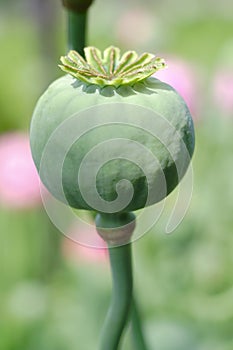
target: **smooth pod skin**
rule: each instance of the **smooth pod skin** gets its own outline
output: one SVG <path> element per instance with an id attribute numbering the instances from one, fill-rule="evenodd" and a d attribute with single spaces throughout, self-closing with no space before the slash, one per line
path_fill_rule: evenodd
<path id="1" fill-rule="evenodd" d="M 101 88 L 97 86 L 83 83 L 67 75 L 52 83 L 39 100 L 35 109 L 31 124 L 30 135 L 32 155 L 42 181 L 54 196 L 75 208 L 100 211 L 104 212 L 105 210 L 92 205 L 83 198 L 83 193 L 87 193 L 90 198 L 94 192 L 93 183 L 88 183 L 88 177 L 92 172 L 95 164 L 90 162 L 86 166 L 86 180 L 81 190 L 77 179 L 81 164 L 84 158 L 95 146 L 102 145 L 102 151 L 95 155 L 95 162 L 102 165 L 98 172 L 96 179 L 96 189 L 100 197 L 109 202 L 116 200 L 117 196 L 117 184 L 123 179 L 127 179 L 133 187 L 133 195 L 131 201 L 119 211 L 133 211 L 155 203 L 162 199 L 174 189 L 187 169 L 194 150 L 194 132 L 192 119 L 189 111 L 184 101 L 172 87 L 154 78 L 149 78 L 133 86 L 123 86 L 118 88 L 110 87 Z M 101 124 L 101 113 L 97 113 L 103 106 L 107 106 L 108 115 L 104 115 L 111 123 L 118 122 L 116 108 L 117 104 L 121 104 L 119 119 L 123 114 L 126 125 L 117 124 L 93 128 L 84 134 L 70 147 L 63 162 L 62 173 L 62 181 L 63 189 L 66 200 L 64 201 L 60 191 L 46 172 L 41 172 L 40 167 L 42 156 L 48 142 L 54 132 L 73 116 L 89 110 L 93 112 L 93 122 L 97 119 Z M 161 178 L 159 179 L 159 168 L 153 165 L 148 154 L 148 160 L 142 150 L 136 147 L 131 159 L 127 156 L 125 160 L 123 155 L 129 153 L 126 143 L 119 141 L 119 157 L 103 165 L 103 160 L 111 154 L 112 150 L 107 141 L 118 138 L 126 140 L 142 145 L 145 149 L 155 156 L 159 163 L 166 181 L 166 193 L 160 191 Z M 62 138 L 70 138 L 64 134 L 56 144 L 56 150 L 47 165 L 48 169 L 56 166 L 59 155 L 63 152 L 64 144 Z M 171 130 L 163 126 L 160 119 L 155 117 L 151 125 L 144 118 L 142 110 L 153 112 L 171 125 Z M 151 128 L 161 130 L 161 132 L 165 145 L 147 130 Z M 131 196 L 126 184 L 122 183 L 121 191 L 126 198 Z M 177 174 L 177 163 L 183 161 L 181 173 Z M 148 202 L 148 188 L 155 191 Z M 134 120 L 141 122 L 141 128 L 132 125 Z M 129 106 L 132 106 L 132 113 L 128 114 Z M 174 136 L 176 132 L 179 136 L 179 140 Z M 184 146 L 186 146 L 186 155 L 184 155 Z M 78 132 L 79 124 L 75 124 Z M 82 127 L 85 122 L 82 117 Z M 138 160 L 138 165 L 132 160 Z M 173 155 L 169 154 L 172 148 Z M 90 119 L 86 118 L 88 124 Z M 139 164 L 144 164 L 141 168 Z M 145 121 L 145 130 L 143 130 Z"/>

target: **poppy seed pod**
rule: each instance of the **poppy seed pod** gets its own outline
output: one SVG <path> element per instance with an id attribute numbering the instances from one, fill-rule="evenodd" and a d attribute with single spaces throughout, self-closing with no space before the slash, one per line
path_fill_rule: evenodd
<path id="1" fill-rule="evenodd" d="M 61 68 L 68 74 L 52 83 L 39 100 L 32 118 L 30 134 L 32 155 L 42 181 L 52 194 L 58 199 L 75 208 L 110 213 L 133 211 L 155 203 L 163 199 L 176 187 L 188 168 L 194 149 L 194 132 L 192 119 L 189 110 L 181 96 L 170 86 L 150 76 L 160 69 L 166 67 L 163 60 L 151 54 L 145 53 L 139 56 L 133 51 L 129 51 L 121 56 L 119 48 L 109 47 L 102 54 L 97 48 L 89 47 L 85 49 L 85 60 L 75 51 L 70 51 L 67 56 L 61 58 Z"/>

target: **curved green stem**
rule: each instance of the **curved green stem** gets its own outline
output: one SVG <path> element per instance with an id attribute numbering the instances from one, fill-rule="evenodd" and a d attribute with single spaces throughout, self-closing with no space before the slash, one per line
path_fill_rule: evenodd
<path id="1" fill-rule="evenodd" d="M 132 338 L 134 350 L 147 350 L 147 347 L 144 338 L 140 319 L 136 303 L 133 297 L 133 285 L 131 253 L 131 244 L 129 243 L 135 226 L 135 217 L 133 213 L 110 214 L 102 214 L 97 215 L 95 220 L 98 233 L 109 245 L 109 254 L 110 258 L 113 282 L 113 291 L 111 304 L 104 324 L 101 337 L 100 350 L 117 350 L 119 345 L 122 333 L 128 322 L 131 321 Z"/>
<path id="2" fill-rule="evenodd" d="M 100 350 L 118 350 L 122 334 L 128 322 L 130 315 L 132 299 L 133 280 L 132 271 L 131 246 L 130 241 L 135 225 L 135 217 L 133 213 L 110 214 L 102 214 L 97 215 L 95 220 L 98 233 L 108 243 L 109 249 L 109 253 L 113 283 L 111 303 L 104 324 L 100 340 Z"/>
<path id="3" fill-rule="evenodd" d="M 144 338 L 142 326 L 140 318 L 136 301 L 133 299 L 131 307 L 131 329 L 132 335 L 131 333 L 132 339 L 133 349 L 136 350 L 146 350 L 148 349 Z"/>
<path id="4" fill-rule="evenodd" d="M 132 286 L 133 282 L 132 275 L 131 252 L 131 243 L 123 246 L 113 248 L 109 248 L 109 253 L 110 257 L 113 285 L 112 298 L 108 313 L 103 326 L 100 342 L 100 350 L 117 350 L 120 342 L 121 337 L 129 316 L 131 306 L 132 298 Z"/>

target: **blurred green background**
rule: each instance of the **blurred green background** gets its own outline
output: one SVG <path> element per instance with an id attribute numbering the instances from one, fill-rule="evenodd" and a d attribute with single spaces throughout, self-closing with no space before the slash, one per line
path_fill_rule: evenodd
<path id="1" fill-rule="evenodd" d="M 194 188 L 190 207 L 183 221 L 172 235 L 163 234 L 168 212 L 164 213 L 153 229 L 141 239 L 134 243 L 134 257 L 135 289 L 143 318 L 145 331 L 151 350 L 233 350 L 233 217 L 232 213 L 233 193 L 232 179 L 233 167 L 232 155 L 233 145 L 233 6 L 231 1 L 201 0 L 195 1 L 167 0 L 160 2 L 152 0 L 142 1 L 137 0 L 114 1 L 95 0 L 89 12 L 88 43 L 102 49 L 111 44 L 118 46 L 123 50 L 134 49 L 139 52 L 147 51 L 156 53 L 166 58 L 169 66 L 169 58 L 177 60 L 187 68 L 189 73 L 179 74 L 177 85 L 188 79 L 191 86 L 188 91 L 195 122 L 196 134 L 196 149 L 193 161 L 194 173 Z M 50 222 L 41 204 L 18 208 L 1 202 L 0 210 L 0 350 L 78 350 L 90 350 L 97 349 L 98 338 L 108 305 L 111 292 L 111 278 L 107 259 L 98 257 L 99 252 L 91 253 L 81 247 L 69 244 Z M 28 132 L 30 120 L 37 99 L 51 81 L 62 75 L 57 66 L 60 56 L 66 52 L 65 13 L 59 1 L 51 0 L 0 0 L 0 47 L 1 53 L 0 76 L 0 136 L 15 132 Z M 0 181 L 5 188 L 11 184 L 1 178 L 3 171 L 4 161 L 0 148 Z M 131 349 L 128 332 L 123 345 L 124 350 Z M 175 194 L 168 198 L 171 203 Z"/>

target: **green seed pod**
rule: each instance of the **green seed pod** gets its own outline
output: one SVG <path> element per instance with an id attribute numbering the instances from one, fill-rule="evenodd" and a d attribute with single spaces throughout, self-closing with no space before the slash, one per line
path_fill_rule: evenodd
<path id="1" fill-rule="evenodd" d="M 89 46 L 85 51 L 86 61 L 76 51 L 70 51 L 68 56 L 61 58 L 61 68 L 68 74 L 52 83 L 39 100 L 32 118 L 30 134 L 32 155 L 42 181 L 55 197 L 75 208 L 110 213 L 136 210 L 160 201 L 174 189 L 186 172 L 194 150 L 194 131 L 191 115 L 184 101 L 172 87 L 150 76 L 165 65 L 163 60 L 147 53 L 138 56 L 134 51 L 127 52 L 121 57 L 119 48 L 110 47 L 102 53 L 95 48 Z"/>

